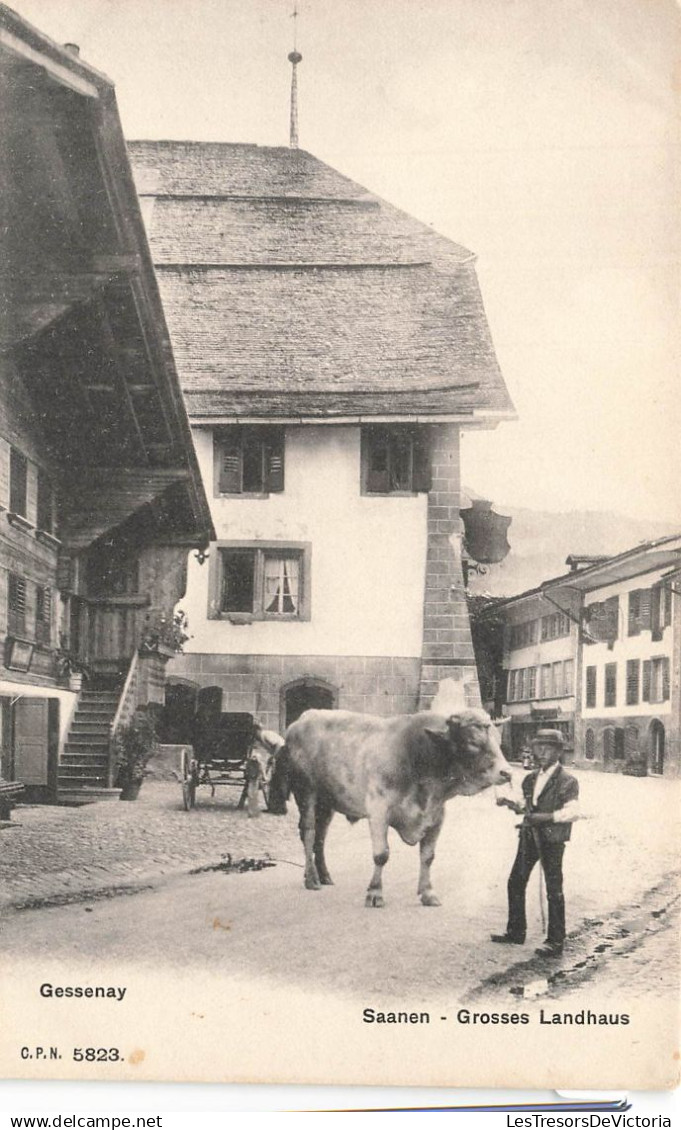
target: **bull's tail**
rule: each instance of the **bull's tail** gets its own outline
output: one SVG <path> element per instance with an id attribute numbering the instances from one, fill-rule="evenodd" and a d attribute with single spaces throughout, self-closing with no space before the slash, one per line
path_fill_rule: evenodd
<path id="1" fill-rule="evenodd" d="M 287 803 L 291 790 L 291 760 L 288 748 L 285 744 L 277 753 L 274 771 L 270 781 L 268 800 L 268 811 L 273 814 L 284 816 L 287 812 Z"/>

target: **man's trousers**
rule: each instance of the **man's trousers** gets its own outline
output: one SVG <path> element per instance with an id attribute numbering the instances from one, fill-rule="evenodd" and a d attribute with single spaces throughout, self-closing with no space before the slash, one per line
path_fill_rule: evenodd
<path id="1" fill-rule="evenodd" d="M 507 934 L 519 940 L 525 940 L 526 929 L 525 892 L 530 875 L 536 863 L 540 859 L 545 878 L 548 906 L 548 924 L 547 943 L 562 947 L 565 937 L 565 906 L 563 892 L 562 862 L 565 846 L 564 842 L 547 842 L 526 827 L 520 829 L 518 851 L 507 884 L 509 913 L 507 928 Z"/>

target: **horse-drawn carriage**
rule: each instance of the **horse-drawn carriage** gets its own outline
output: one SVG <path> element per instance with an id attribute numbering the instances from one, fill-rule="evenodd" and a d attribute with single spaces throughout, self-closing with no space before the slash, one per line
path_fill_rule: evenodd
<path id="1" fill-rule="evenodd" d="M 207 785 L 213 798 L 218 787 L 231 786 L 242 789 L 237 808 L 247 807 L 249 816 L 258 816 L 260 792 L 267 807 L 269 796 L 269 785 L 276 749 L 262 734 L 261 729 L 250 713 L 220 713 L 195 716 L 193 745 L 182 749 L 180 770 L 183 801 L 186 812 L 195 807 L 197 788 Z"/>

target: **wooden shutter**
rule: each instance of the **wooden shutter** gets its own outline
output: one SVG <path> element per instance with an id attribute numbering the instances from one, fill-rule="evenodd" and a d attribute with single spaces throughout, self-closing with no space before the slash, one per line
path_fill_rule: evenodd
<path id="1" fill-rule="evenodd" d="M 50 587 L 36 586 L 36 616 L 35 637 L 37 642 L 49 644 L 51 640 L 52 602 L 52 596 Z"/>
<path id="2" fill-rule="evenodd" d="M 650 588 L 640 590 L 639 626 L 641 630 L 645 630 L 650 629 L 651 625 L 652 597 L 652 592 Z"/>
<path id="3" fill-rule="evenodd" d="M 389 449 L 388 430 L 381 427 L 367 427 L 362 430 L 362 459 L 365 470 L 365 490 L 370 493 L 388 493 L 390 488 Z"/>
<path id="4" fill-rule="evenodd" d="M 242 469 L 241 438 L 237 427 L 223 430 L 216 434 L 216 456 L 218 460 L 218 493 L 241 493 L 242 487 Z"/>
<path id="5" fill-rule="evenodd" d="M 273 428 L 268 430 L 265 443 L 266 490 L 270 492 L 280 492 L 284 490 L 285 433 L 283 428 Z"/>
<path id="6" fill-rule="evenodd" d="M 642 590 L 633 590 L 629 593 L 628 602 L 628 636 L 634 636 L 640 634 L 641 629 L 640 618 L 640 610 L 641 594 Z"/>
<path id="7" fill-rule="evenodd" d="M 657 641 L 662 640 L 663 631 L 663 627 L 661 623 L 661 587 L 658 585 L 652 589 L 651 616 L 652 640 Z"/>
<path id="8" fill-rule="evenodd" d="M 413 437 L 413 490 L 417 492 L 426 492 L 430 490 L 432 481 L 430 453 L 429 434 L 425 427 L 415 430 Z"/>
<path id="9" fill-rule="evenodd" d="M 671 584 L 667 584 L 665 587 L 665 605 L 663 621 L 663 626 L 666 627 L 671 625 L 671 615 L 673 595 L 673 590 Z"/>
<path id="10" fill-rule="evenodd" d="M 644 660 L 642 667 L 642 702 L 650 702 L 651 698 L 651 675 L 652 667 L 651 660 Z"/>
<path id="11" fill-rule="evenodd" d="M 669 700 L 670 696 L 670 662 L 668 656 L 661 660 L 662 672 L 662 701 L 664 702 Z"/>
<path id="12" fill-rule="evenodd" d="M 639 697 L 640 659 L 627 660 L 626 673 L 626 705 L 634 705 L 638 703 Z"/>
<path id="13" fill-rule="evenodd" d="M 26 598 L 26 579 L 10 572 L 8 580 L 8 629 L 11 634 L 23 636 L 25 632 Z"/>

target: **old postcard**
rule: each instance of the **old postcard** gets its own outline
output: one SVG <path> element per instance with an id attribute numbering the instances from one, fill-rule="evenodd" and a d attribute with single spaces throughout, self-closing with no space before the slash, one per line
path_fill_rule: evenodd
<path id="1" fill-rule="evenodd" d="M 681 12 L 671 0 L 380 0 L 290 4 L 277 0 L 20 0 L 0 7 L 2 302 L 0 373 L 0 832 L 0 1073 L 4 1078 L 655 1090 L 679 1084 L 679 781 L 681 762 L 681 542 L 678 368 L 678 104 Z"/>

